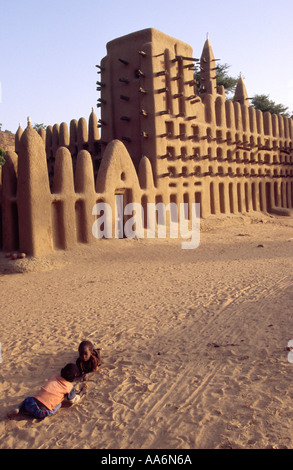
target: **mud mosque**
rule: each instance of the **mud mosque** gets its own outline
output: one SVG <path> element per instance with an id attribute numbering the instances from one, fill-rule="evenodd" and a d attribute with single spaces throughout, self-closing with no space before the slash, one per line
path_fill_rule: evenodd
<path id="1" fill-rule="evenodd" d="M 67 123 L 56 124 L 38 132 L 31 127 L 30 120 L 24 132 L 19 126 L 15 138 L 15 151 L 8 151 L 2 171 L 0 200 L 1 246 L 2 251 L 20 251 L 32 256 L 40 256 L 58 249 L 66 250 L 80 243 L 97 243 L 92 231 L 94 219 L 93 208 L 98 201 L 107 202 L 114 209 L 117 195 L 123 196 L 123 204 L 134 201 L 145 207 L 149 203 L 200 203 L 200 216 L 243 214 L 255 211 L 291 215 L 293 203 L 293 119 L 259 111 L 250 105 L 243 78 L 239 79 L 233 100 L 226 100 L 224 87 L 216 85 L 216 61 L 209 40 L 206 40 L 200 58 L 195 58 L 189 45 L 151 28 L 115 39 L 107 44 L 107 54 L 97 66 L 100 120 L 93 111 L 87 121 L 84 117 Z M 200 83 L 195 82 L 194 75 L 196 68 L 200 73 Z M 143 222 L 145 229 L 148 221 L 144 218 Z"/>

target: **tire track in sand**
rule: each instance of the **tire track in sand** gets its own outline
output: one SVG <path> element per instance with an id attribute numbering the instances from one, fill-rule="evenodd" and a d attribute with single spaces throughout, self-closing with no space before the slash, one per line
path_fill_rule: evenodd
<path id="1" fill-rule="evenodd" d="M 219 306 L 217 316 L 209 318 L 196 333 L 198 340 L 192 347 L 191 360 L 180 367 L 177 373 L 169 373 L 154 388 L 151 394 L 137 404 L 137 412 L 143 416 L 133 432 L 129 436 L 129 444 L 135 436 L 140 438 L 141 448 L 156 447 L 156 435 L 161 431 L 171 434 L 173 439 L 179 444 L 180 427 L 186 413 L 190 415 L 190 411 L 198 409 L 197 418 L 204 420 L 204 405 L 206 401 L 206 395 L 211 393 L 227 380 L 233 381 L 238 373 L 237 369 L 228 366 L 248 356 L 241 356 L 248 348 L 250 343 L 258 340 L 258 328 L 253 329 L 254 311 L 251 307 L 251 302 L 255 303 L 256 321 L 264 321 L 267 327 L 271 320 L 267 307 L 282 291 L 292 285 L 292 279 L 288 276 L 277 280 L 272 279 L 264 286 L 262 281 L 234 291 L 233 296 L 228 295 Z M 209 354 L 203 354 L 202 349 L 206 346 L 212 322 L 219 322 L 219 327 L 216 339 L 218 345 L 227 346 L 220 362 L 211 347 Z M 241 316 L 246 323 L 252 322 L 252 327 L 249 332 L 249 338 L 245 337 L 244 331 L 239 325 L 239 320 Z M 178 345 L 184 344 L 185 334 L 185 329 L 179 326 L 176 336 Z M 194 320 L 188 319 L 185 328 L 194 328 Z M 168 430 L 164 428 L 164 413 L 168 413 Z M 232 348 L 236 345 L 242 346 L 239 354 L 237 350 Z M 160 371 L 154 371 L 154 375 L 160 376 Z M 227 343 L 227 334 L 231 341 Z M 245 342 L 241 344 L 244 336 Z M 195 421 L 194 426 L 199 425 Z"/>

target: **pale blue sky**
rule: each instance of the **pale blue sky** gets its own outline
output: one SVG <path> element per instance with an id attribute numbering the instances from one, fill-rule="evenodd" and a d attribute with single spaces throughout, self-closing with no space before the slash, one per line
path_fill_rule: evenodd
<path id="1" fill-rule="evenodd" d="M 230 65 L 230 74 L 237 77 L 241 71 L 244 78 L 249 98 L 255 94 L 269 94 L 271 99 L 288 107 L 293 114 L 293 41 L 292 36 L 293 0 L 243 0 L 199 0 L 150 0 L 146 1 L 122 0 L 25 0 L 0 0 L 0 14 L 1 24 L 0 33 L 1 45 L 0 68 L 0 121 L 4 130 L 16 131 L 20 122 L 22 129 L 26 127 L 27 115 L 35 123 L 55 124 L 89 116 L 92 106 L 98 114 L 96 103 L 99 95 L 96 90 L 97 70 L 95 66 L 106 54 L 106 42 L 141 29 L 152 27 L 192 45 L 194 57 L 199 57 L 208 32 L 215 57 Z"/>

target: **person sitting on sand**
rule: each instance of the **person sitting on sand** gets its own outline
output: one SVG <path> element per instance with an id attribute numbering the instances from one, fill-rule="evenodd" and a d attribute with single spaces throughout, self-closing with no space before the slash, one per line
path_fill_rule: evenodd
<path id="1" fill-rule="evenodd" d="M 67 399 L 72 404 L 79 401 L 83 393 L 83 388 L 78 395 L 72 383 L 79 374 L 79 370 L 75 364 L 69 363 L 61 370 L 61 374 L 50 377 L 47 383 L 43 386 L 41 388 L 37 394 L 26 398 L 18 407 L 7 414 L 7 418 L 11 418 L 22 412 L 28 413 L 38 419 L 42 419 L 55 413 L 61 407 L 63 399 Z"/>
<path id="2" fill-rule="evenodd" d="M 90 341 L 82 341 L 79 346 L 78 350 L 79 354 L 79 358 L 75 361 L 81 375 L 96 371 L 101 364 L 101 360 L 100 349 L 95 349 L 93 345 Z"/>

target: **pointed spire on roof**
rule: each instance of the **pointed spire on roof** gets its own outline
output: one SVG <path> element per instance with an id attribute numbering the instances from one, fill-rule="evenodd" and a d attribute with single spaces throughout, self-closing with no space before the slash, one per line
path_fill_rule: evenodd
<path id="1" fill-rule="evenodd" d="M 15 150 L 18 154 L 19 148 L 19 144 L 21 137 L 23 133 L 23 129 L 21 127 L 21 123 L 19 123 L 19 126 L 16 132 L 15 137 Z"/>
<path id="2" fill-rule="evenodd" d="M 90 116 L 89 115 L 88 134 L 89 150 L 90 152 L 94 152 L 95 148 L 95 142 L 100 139 L 99 138 L 99 133 L 97 117 L 94 110 L 93 106 L 92 109 Z"/>
<path id="3" fill-rule="evenodd" d="M 208 38 L 208 32 L 207 34 L 207 38 L 204 45 L 200 61 L 200 93 L 207 93 L 212 94 L 216 93 L 217 89 L 216 81 L 215 60 L 212 48 L 210 42 Z"/>
<path id="4" fill-rule="evenodd" d="M 239 104 L 245 104 L 249 105 L 249 101 L 245 85 L 244 81 L 241 74 L 240 75 L 236 88 L 233 100 L 239 102 L 241 103 Z"/>

